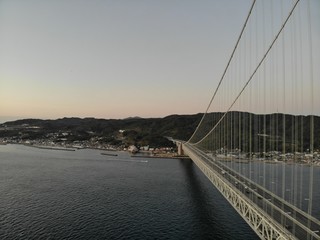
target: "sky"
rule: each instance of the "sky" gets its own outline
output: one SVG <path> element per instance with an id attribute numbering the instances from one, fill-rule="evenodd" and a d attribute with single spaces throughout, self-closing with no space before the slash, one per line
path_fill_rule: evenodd
<path id="1" fill-rule="evenodd" d="M 22 0 L 0 0 L 0 121 L 24 118 L 54 119 L 68 117 L 125 118 L 134 116 L 147 117 L 162 117 L 173 114 L 194 114 L 205 110 L 221 76 L 249 10 L 251 4 L 250 0 L 136 0 Z"/>

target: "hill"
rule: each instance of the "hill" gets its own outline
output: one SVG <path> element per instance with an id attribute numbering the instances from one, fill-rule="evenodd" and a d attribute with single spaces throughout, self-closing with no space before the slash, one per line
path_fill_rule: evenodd
<path id="1" fill-rule="evenodd" d="M 161 147 L 172 146 L 172 143 L 165 137 L 168 136 L 183 140 L 188 140 L 193 133 L 201 119 L 203 114 L 199 114 L 190 115 L 172 115 L 162 118 L 138 118 L 138 117 L 122 119 L 68 118 L 54 120 L 26 119 L 8 122 L 0 124 L 0 140 L 8 142 L 42 141 L 61 142 L 68 144 L 83 142 L 94 144 L 103 144 L 117 146 L 128 146 L 132 144 L 140 146 Z M 250 113 L 229 112 L 226 117 L 233 126 L 233 132 L 225 131 L 225 137 L 234 139 L 234 146 L 238 145 L 238 140 L 244 137 L 239 134 L 239 129 L 247 129 L 251 128 L 251 136 L 256 145 L 262 146 L 261 135 L 269 135 L 277 138 L 272 144 L 280 144 L 281 138 L 285 137 L 288 152 L 292 144 L 293 138 L 299 139 L 302 145 L 298 148 L 308 149 L 310 140 L 310 116 L 301 116 L 285 115 L 285 125 L 283 121 L 283 114 L 278 114 L 258 115 Z M 320 149 L 320 117 L 314 116 L 314 143 L 315 149 Z M 222 113 L 209 113 L 205 119 L 204 128 L 207 132 L 212 126 L 212 119 L 219 119 Z M 242 149 L 248 149 L 250 146 L 244 145 Z M 285 126 L 285 136 L 282 134 Z M 280 145 L 277 149 L 281 149 Z"/>
<path id="2" fill-rule="evenodd" d="M 173 144 L 164 136 L 169 136 L 180 139 L 188 139 L 191 135 L 197 124 L 200 120 L 201 114 L 196 115 L 174 115 L 163 118 L 129 118 L 121 120 L 111 119 L 79 118 L 65 118 L 54 120 L 26 119 L 8 122 L 0 124 L 0 138 L 9 142 L 41 140 L 51 140 L 55 142 L 59 142 L 63 141 L 69 143 L 83 141 L 94 141 L 102 144 L 117 145 L 122 145 L 127 146 L 133 144 L 141 146 L 148 145 L 152 147 L 169 146 Z"/>

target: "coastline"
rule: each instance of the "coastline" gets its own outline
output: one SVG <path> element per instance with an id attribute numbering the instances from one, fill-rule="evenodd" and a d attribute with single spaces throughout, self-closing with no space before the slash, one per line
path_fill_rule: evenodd
<path id="1" fill-rule="evenodd" d="M 31 147 L 41 149 L 51 150 L 66 151 L 73 151 L 84 149 L 89 149 L 103 151 L 117 152 L 121 152 L 121 150 L 109 149 L 90 147 L 68 147 L 56 146 L 40 145 L 36 145 L 21 143 L 2 143 L 1 141 L 0 146 L 5 146 L 11 144 L 22 145 L 27 147 Z M 312 164 L 307 162 L 282 161 L 263 160 L 253 159 L 252 161 L 248 160 L 240 160 L 238 159 L 234 162 L 242 164 L 248 164 L 251 162 L 263 162 L 267 164 L 277 165 L 279 164 L 294 165 L 294 164 L 307 166 L 312 167 L 310 166 L 320 167 L 320 163 L 316 162 Z M 131 157 L 136 158 L 146 158 L 169 159 L 184 159 L 186 160 L 191 158 L 187 156 L 180 156 L 176 155 L 173 153 L 149 155 L 148 152 L 143 152 L 147 154 L 132 154 Z M 101 155 L 112 156 L 118 156 L 118 154 L 114 153 L 100 152 Z M 234 160 L 228 159 L 219 159 L 219 161 L 225 162 L 229 162 Z"/>
<path id="2" fill-rule="evenodd" d="M 151 158 L 166 159 L 184 159 L 186 160 L 191 158 L 187 156 L 176 156 L 168 155 L 162 154 L 164 155 L 131 155 L 132 158 Z"/>
<path id="3" fill-rule="evenodd" d="M 33 145 L 23 144 L 24 146 L 37 148 L 40 149 L 54 150 L 65 151 L 76 151 L 76 149 L 72 148 L 66 148 L 62 147 L 50 146 Z"/>

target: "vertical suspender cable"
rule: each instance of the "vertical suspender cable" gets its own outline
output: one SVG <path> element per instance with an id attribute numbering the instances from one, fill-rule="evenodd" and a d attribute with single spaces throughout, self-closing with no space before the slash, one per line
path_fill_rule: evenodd
<path id="1" fill-rule="evenodd" d="M 310 1 L 308 0 L 307 3 L 307 7 L 308 17 L 307 22 L 308 20 L 308 32 L 309 46 L 310 66 L 310 82 L 311 92 L 310 96 L 311 104 L 310 128 L 310 153 L 312 156 L 310 169 L 309 184 L 309 195 L 308 214 L 312 215 L 313 192 L 313 180 L 314 168 L 313 163 L 314 143 L 314 121 L 313 117 L 314 111 L 313 113 L 314 107 L 313 84 L 313 60 L 312 39 L 311 22 Z M 310 220 L 308 226 L 310 229 L 311 222 L 310 224 Z"/>
<path id="2" fill-rule="evenodd" d="M 299 39 L 299 51 L 300 49 L 299 55 L 300 63 L 299 61 L 300 71 L 300 108 L 302 112 L 303 110 L 303 102 L 304 96 L 303 98 L 304 88 L 303 82 L 302 80 L 304 75 L 303 74 L 303 51 L 302 36 L 301 17 L 301 12 L 299 8 L 298 11 L 298 19 Z M 300 182 L 299 191 L 299 202 L 298 206 L 301 210 L 302 206 L 303 192 L 302 182 L 303 184 L 303 167 L 301 166 L 300 170 L 300 174 L 299 178 Z M 304 151 L 304 134 L 303 129 L 304 131 L 304 125 L 303 127 L 304 121 L 303 122 L 304 117 L 302 113 L 300 120 L 300 127 L 301 125 L 300 132 L 300 142 L 301 146 L 300 151 L 302 154 Z"/>
<path id="3" fill-rule="evenodd" d="M 283 33 L 282 38 L 282 69 L 283 89 L 282 97 L 283 104 L 283 108 L 282 127 L 282 152 L 283 160 L 287 159 L 286 158 L 286 133 L 285 135 L 286 127 L 286 114 L 285 116 L 286 108 L 286 101 L 285 103 L 286 95 L 286 76 L 285 57 L 285 36 Z M 285 182 L 286 177 L 285 176 L 286 172 L 285 170 L 286 166 L 284 162 L 282 162 L 282 199 L 285 199 L 286 187 L 286 180 Z M 281 18 L 283 18 L 283 1 L 281 1 Z M 284 224 L 284 219 L 282 214 L 282 218 L 281 220 L 283 226 Z M 282 210 L 284 210 L 284 206 L 282 203 Z"/>
<path id="4" fill-rule="evenodd" d="M 195 143 L 193 144 L 195 145 L 200 143 L 201 142 L 212 133 L 218 125 L 223 119 L 229 111 L 230 111 L 237 101 L 249 84 L 266 58 L 272 48 L 280 35 L 291 16 L 295 8 L 300 0 L 296 0 L 296 1 L 293 5 L 293 6 L 283 24 L 268 48 L 259 62 L 257 66 L 245 84 L 241 90 L 232 103 L 227 110 L 222 116 L 217 123 L 202 139 Z"/>
<path id="5" fill-rule="evenodd" d="M 190 142 L 201 125 L 216 95 L 218 90 L 219 90 L 221 84 L 224 79 L 226 73 L 228 69 L 233 57 L 236 50 L 241 39 L 243 33 L 245 29 L 249 19 L 254 6 L 256 2 L 256 0 L 253 0 L 248 14 L 246 19 L 239 36 L 235 46 L 230 57 L 226 67 L 221 78 L 215 91 L 204 114 L 197 127 L 193 134 L 188 141 L 188 143 Z"/>

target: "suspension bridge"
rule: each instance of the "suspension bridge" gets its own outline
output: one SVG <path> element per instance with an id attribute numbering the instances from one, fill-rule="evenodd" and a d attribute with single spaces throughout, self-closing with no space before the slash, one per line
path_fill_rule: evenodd
<path id="1" fill-rule="evenodd" d="M 320 239 L 320 193 L 318 189 L 320 181 L 320 126 L 319 109 L 320 98 L 317 90 L 320 90 L 319 71 L 315 66 L 315 59 L 319 59 L 319 33 L 316 29 L 313 13 L 319 4 L 310 0 L 282 1 L 259 1 L 253 0 L 244 23 L 226 66 L 205 112 L 195 131 L 188 141 L 176 141 L 179 152 L 189 156 L 199 168 L 257 234 L 262 239 Z"/>

